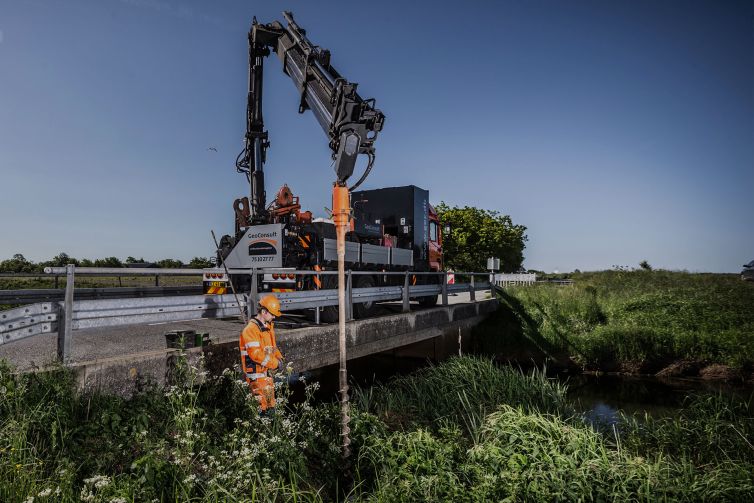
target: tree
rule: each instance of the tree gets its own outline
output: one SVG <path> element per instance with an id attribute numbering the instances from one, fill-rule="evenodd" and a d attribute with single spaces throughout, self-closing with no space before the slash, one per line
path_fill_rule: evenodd
<path id="1" fill-rule="evenodd" d="M 34 263 L 29 261 L 21 254 L 14 254 L 11 259 L 0 261 L 0 272 L 11 273 L 36 272 L 38 268 Z"/>
<path id="2" fill-rule="evenodd" d="M 127 264 L 144 263 L 146 261 L 142 258 L 137 259 L 135 258 L 136 257 L 128 256 L 125 261 L 126 265 Z"/>
<path id="3" fill-rule="evenodd" d="M 642 260 L 639 264 L 640 268 L 643 270 L 648 271 L 652 271 L 652 267 L 648 262 L 647 260 Z"/>
<path id="4" fill-rule="evenodd" d="M 96 259 L 94 262 L 94 267 L 105 267 L 114 268 L 123 267 L 122 262 L 118 258 L 114 257 L 108 257 L 104 259 Z"/>
<path id="5" fill-rule="evenodd" d="M 523 252 L 527 239 L 525 226 L 513 224 L 511 218 L 496 211 L 480 209 L 475 207 L 450 207 L 443 202 L 436 207 L 441 223 L 451 225 L 451 233 L 443 238 L 444 262 L 446 268 L 462 271 L 485 271 L 487 257 L 496 257 L 500 258 L 502 272 L 512 272 L 518 270 L 523 264 Z"/>
<path id="6" fill-rule="evenodd" d="M 172 259 L 164 259 L 162 260 L 161 260 L 156 263 L 159 268 L 179 268 L 183 266 L 182 262 L 180 260 Z"/>
<path id="7" fill-rule="evenodd" d="M 195 257 L 191 259 L 188 265 L 189 268 L 201 269 L 214 267 L 214 265 L 210 259 L 205 257 Z"/>
<path id="8" fill-rule="evenodd" d="M 66 252 L 61 252 L 56 256 L 51 259 L 44 264 L 45 266 L 54 267 L 63 267 L 69 264 L 72 264 L 77 266 L 80 265 L 78 260 L 69 256 Z"/>

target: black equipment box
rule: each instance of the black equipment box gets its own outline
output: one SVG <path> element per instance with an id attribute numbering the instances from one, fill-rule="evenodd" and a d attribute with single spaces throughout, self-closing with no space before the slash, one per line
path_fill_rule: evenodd
<path id="1" fill-rule="evenodd" d="M 351 203 L 355 217 L 354 232 L 359 235 L 369 237 L 381 237 L 386 234 L 392 236 L 396 241 L 394 246 L 413 250 L 415 266 L 417 270 L 427 269 L 428 265 L 429 196 L 428 191 L 412 185 L 400 187 L 393 187 L 353 192 Z"/>

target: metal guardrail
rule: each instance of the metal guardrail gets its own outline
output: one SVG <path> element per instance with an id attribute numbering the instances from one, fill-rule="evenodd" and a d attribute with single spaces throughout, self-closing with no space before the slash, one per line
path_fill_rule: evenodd
<path id="1" fill-rule="evenodd" d="M 537 282 L 536 274 L 532 273 L 520 273 L 512 274 L 500 273 L 494 275 L 494 281 L 498 286 L 521 285 L 531 285 Z"/>
<path id="2" fill-rule="evenodd" d="M 158 323 L 206 318 L 218 318 L 235 317 L 239 315 L 239 308 L 245 307 L 245 301 L 239 296 L 240 305 L 235 300 L 233 295 L 207 296 L 200 295 L 196 296 L 170 297 L 139 299 L 124 299 L 96 300 L 76 302 L 72 317 L 72 330 L 100 327 L 108 327 L 137 324 Z"/>
<path id="3" fill-rule="evenodd" d="M 56 324 L 58 315 L 58 306 L 53 303 L 40 303 L 30 306 L 26 306 L 0 312 L 0 345 L 36 335 L 54 332 L 57 328 Z"/>
<path id="4" fill-rule="evenodd" d="M 247 270 L 230 270 L 236 274 L 250 274 L 252 288 L 248 295 L 197 295 L 137 298 L 119 298 L 82 300 L 79 291 L 94 290 L 108 290 L 108 294 L 138 289 L 121 288 L 103 289 L 75 289 L 75 274 L 105 276 L 125 272 L 118 268 L 77 268 L 71 265 L 64 268 L 47 268 L 48 274 L 67 275 L 63 301 L 40 303 L 0 312 L 0 336 L 5 343 L 43 333 L 58 332 L 58 359 L 65 363 L 69 362 L 72 332 L 79 329 L 189 320 L 193 319 L 237 317 L 242 309 L 253 315 L 259 300 L 271 292 L 259 292 L 259 275 L 279 272 L 323 276 L 337 273 L 337 271 L 321 271 L 281 269 Z M 404 313 L 409 311 L 411 298 L 441 295 L 443 306 L 448 304 L 448 295 L 468 291 L 473 302 L 477 291 L 494 288 L 490 281 L 489 273 L 455 273 L 455 277 L 469 277 L 469 283 L 447 284 L 447 273 L 405 271 L 401 272 L 367 271 L 346 271 L 347 319 L 353 319 L 353 304 L 394 300 L 402 300 Z M 320 308 L 338 305 L 338 289 L 317 290 L 274 293 L 280 299 L 283 310 L 315 309 L 315 319 L 318 324 Z M 400 285 L 365 288 L 353 288 L 354 275 L 387 276 L 402 276 Z M 127 269 L 127 275 L 199 275 L 203 270 L 169 269 L 135 269 Z M 437 284 L 412 284 L 419 276 L 437 276 Z M 486 281 L 475 281 L 478 276 L 486 277 Z M 0 298 L 6 294 L 10 291 L 0 292 Z M 169 287 L 159 287 L 163 292 Z M 54 291 L 54 295 L 60 295 L 60 291 Z"/>
<path id="5" fill-rule="evenodd" d="M 190 295 L 197 295 L 202 293 L 202 286 L 186 285 L 184 286 L 137 287 L 78 288 L 74 291 L 74 297 L 76 301 L 82 300 L 128 298 L 156 297 Z M 44 302 L 63 301 L 66 289 L 24 289 L 22 290 L 0 290 L 0 305 L 29 304 Z"/>

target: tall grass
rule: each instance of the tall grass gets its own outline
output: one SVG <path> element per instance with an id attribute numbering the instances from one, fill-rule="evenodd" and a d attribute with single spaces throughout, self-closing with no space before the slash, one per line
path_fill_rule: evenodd
<path id="1" fill-rule="evenodd" d="M 614 370 L 626 368 L 641 372 L 655 372 L 678 359 L 730 365 L 745 372 L 751 371 L 754 360 L 754 285 L 740 281 L 736 275 L 696 274 L 662 271 L 606 271 L 573 275 L 576 284 L 570 287 L 546 286 L 509 288 L 501 297 L 502 311 L 482 328 L 485 350 L 519 357 L 523 354 L 541 359 L 570 360 L 587 369 Z"/>
<path id="2" fill-rule="evenodd" d="M 754 463 L 748 456 L 730 457 L 718 456 L 709 448 L 701 450 L 699 455 L 691 456 L 689 452 L 711 438 L 713 424 L 718 427 L 735 426 L 744 435 L 737 438 L 724 434 L 726 441 L 717 445 L 719 451 L 747 449 L 750 430 L 742 424 L 751 420 L 749 405 L 716 401 L 690 402 L 682 414 L 694 421 L 643 424 L 630 418 L 611 432 L 601 433 L 567 413 L 558 393 L 552 393 L 549 383 L 538 374 L 514 377 L 507 369 L 500 369 L 500 380 L 508 379 L 518 387 L 542 387 L 539 397 L 549 397 L 533 406 L 525 399 L 530 393 L 504 392 L 505 399 L 484 416 L 471 435 L 464 435 L 463 422 L 440 421 L 425 426 L 415 423 L 387 434 L 385 438 L 370 437 L 361 450 L 358 465 L 362 480 L 358 496 L 367 501 L 662 501 L 750 501 L 754 496 Z M 407 378 L 399 378 L 390 383 L 369 398 L 369 406 L 376 411 L 390 412 L 392 403 L 430 416 L 444 411 L 448 402 L 436 398 L 443 393 L 443 387 L 415 384 L 406 385 Z M 479 360 L 462 357 L 421 372 L 425 379 L 430 374 L 451 379 L 467 375 L 468 369 L 478 369 Z M 688 440 L 688 428 L 701 430 L 687 448 L 670 448 L 670 442 Z M 408 389 L 409 398 L 396 402 L 396 396 Z M 459 401 L 459 407 L 468 407 L 468 402 Z M 476 394 L 476 398 L 484 400 L 487 394 Z"/>
<path id="3" fill-rule="evenodd" d="M 464 428 L 467 433 L 473 433 L 486 415 L 503 403 L 519 405 L 527 409 L 567 413 L 569 406 L 566 400 L 566 388 L 556 381 L 546 377 L 544 372 L 535 370 L 526 375 L 512 367 L 498 367 L 489 359 L 473 357 L 459 357 L 421 369 L 410 375 L 396 378 L 384 385 L 376 385 L 368 389 L 354 388 L 354 401 L 364 410 L 375 414 L 390 424 L 411 426 L 416 424 L 439 427 L 449 421 Z"/>
<path id="4" fill-rule="evenodd" d="M 512 368 L 498 368 L 487 359 L 458 357 L 380 386 L 356 391 L 351 423 L 353 455 L 350 464 L 341 460 L 337 404 L 312 402 L 317 383 L 307 385 L 305 400 L 293 403 L 288 389 L 281 383 L 277 408 L 272 415 L 260 417 L 256 402 L 231 370 L 218 377 L 207 376 L 200 363 L 193 365 L 180 357 L 169 388 L 147 386 L 130 399 L 101 394 L 77 394 L 71 373 L 64 369 L 38 374 L 15 374 L 6 364 L 0 364 L 0 502 L 81 501 L 114 502 L 147 501 L 313 501 L 751 501 L 754 497 L 754 455 L 748 452 L 753 431 L 751 403 L 712 397 L 691 398 L 676 419 L 645 421 L 629 418 L 605 435 L 580 421 L 566 399 L 565 389 L 538 372 L 524 374 Z"/>
<path id="5" fill-rule="evenodd" d="M 305 401 L 288 405 L 289 391 L 282 383 L 276 413 L 261 418 L 254 398 L 233 371 L 211 379 L 200 366 L 192 366 L 181 356 L 174 376 L 176 380 L 167 390 L 149 386 L 129 399 L 103 394 L 77 394 L 72 374 L 64 368 L 51 373 L 17 374 L 2 362 L 0 371 L 0 502 L 42 501 L 321 501 L 338 492 L 340 466 L 336 410 L 331 406 L 312 406 L 315 384 L 309 385 Z M 357 411 L 353 416 L 354 446 L 357 452 L 362 438 L 373 431 L 370 419 Z"/>

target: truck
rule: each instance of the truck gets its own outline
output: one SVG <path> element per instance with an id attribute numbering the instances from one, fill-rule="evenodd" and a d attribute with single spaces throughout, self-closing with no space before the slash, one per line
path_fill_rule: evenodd
<path id="1" fill-rule="evenodd" d="M 283 12 L 287 27 L 277 21 L 261 25 L 254 17 L 249 35 L 249 88 L 247 96 L 247 124 L 244 147 L 236 160 L 236 170 L 246 175 L 251 193 L 234 201 L 235 227 L 233 235 L 223 235 L 218 245 L 217 262 L 225 267 L 205 269 L 203 280 L 205 295 L 227 293 L 231 282 L 236 292 L 250 292 L 250 274 L 226 274 L 226 269 L 234 271 L 256 269 L 263 273 L 257 287 L 262 292 L 281 292 L 338 288 L 334 275 L 296 275 L 295 270 L 325 271 L 337 269 L 336 230 L 331 218 L 314 218 L 310 211 L 303 211 L 299 199 L 287 184 L 280 188 L 270 204 L 266 203 L 264 172 L 269 134 L 264 128 L 262 101 L 264 59 L 274 51 L 281 61 L 284 73 L 292 79 L 299 93 L 299 113 L 311 110 L 328 139 L 338 183 L 345 186 L 352 175 L 359 155 L 367 155 L 368 161 L 362 176 L 350 187 L 353 212 L 350 229 L 346 236 L 346 264 L 349 269 L 376 273 L 354 276 L 355 288 L 403 284 L 404 278 L 379 273 L 398 271 L 437 272 L 442 270 L 442 239 L 439 217 L 429 201 L 429 191 L 413 185 L 356 191 L 372 169 L 375 158 L 374 143 L 384 124 L 385 116 L 375 105 L 375 99 L 364 99 L 356 92 L 357 84 L 347 81 L 332 67 L 330 52 L 311 43 L 290 12 Z M 354 304 L 354 316 L 367 318 L 375 308 L 372 302 Z M 439 276 L 412 274 L 412 284 L 439 282 Z M 337 321 L 337 307 L 323 308 L 321 319 L 326 322 Z M 434 305 L 438 300 L 436 295 L 417 299 L 424 305 Z"/>

